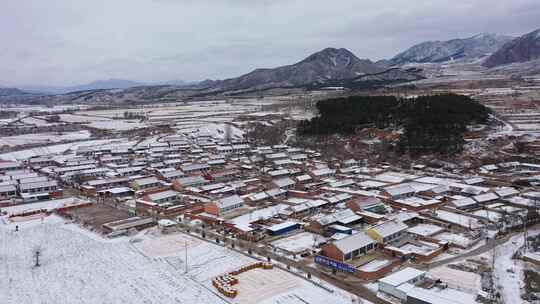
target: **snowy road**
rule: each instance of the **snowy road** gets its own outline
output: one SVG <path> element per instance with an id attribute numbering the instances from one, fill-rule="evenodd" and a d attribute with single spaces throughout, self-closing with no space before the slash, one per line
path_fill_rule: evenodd
<path id="1" fill-rule="evenodd" d="M 530 303 L 521 299 L 521 294 L 523 286 L 523 269 L 526 263 L 521 260 L 514 260 L 512 258 L 516 251 L 524 245 L 524 241 L 523 234 L 517 234 L 505 243 L 495 248 L 495 255 L 494 270 L 493 272 L 495 285 L 499 290 L 502 296 L 503 302 L 507 304 L 524 303 Z M 532 231 L 529 231 L 529 236 L 533 236 L 539 234 L 540 230 L 536 230 Z"/>

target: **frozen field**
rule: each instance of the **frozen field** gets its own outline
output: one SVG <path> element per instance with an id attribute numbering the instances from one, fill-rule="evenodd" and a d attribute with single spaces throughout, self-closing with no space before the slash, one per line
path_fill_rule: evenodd
<path id="1" fill-rule="evenodd" d="M 112 140 L 108 139 L 106 140 L 95 140 L 85 141 L 73 143 L 52 145 L 48 146 L 29 149 L 6 153 L 0 155 L 0 159 L 17 161 L 18 160 L 25 160 L 32 157 L 36 156 L 54 154 L 61 154 L 69 150 L 75 150 L 79 147 L 86 147 L 111 143 L 122 143 L 126 141 L 121 139 L 119 140 Z"/>
<path id="2" fill-rule="evenodd" d="M 254 261 L 244 255 L 180 234 L 164 236 L 155 232 L 138 235 L 131 239 L 125 238 L 105 240 L 72 224 L 67 224 L 57 216 L 50 216 L 42 224 L 38 221 L 20 223 L 20 232 L 15 232 L 14 225 L 0 225 L 0 303 L 53 303 L 57 304 L 70 303 L 228 303 L 351 303 L 351 295 L 340 290 L 329 292 L 289 273 L 279 270 L 246 273 L 239 277 L 239 295 L 235 300 L 221 298 L 212 287 L 211 280 L 214 276 Z M 33 248 L 42 247 L 41 267 L 33 267 Z M 189 273 L 185 274 L 185 253 L 187 243 Z"/>
<path id="3" fill-rule="evenodd" d="M 0 137 L 0 146 L 6 145 L 12 147 L 21 145 L 32 144 L 40 144 L 55 143 L 65 141 L 82 140 L 90 138 L 91 136 L 90 132 L 86 130 L 81 131 L 60 133 L 59 132 L 49 133 L 43 133 L 27 134 L 12 136 Z"/>

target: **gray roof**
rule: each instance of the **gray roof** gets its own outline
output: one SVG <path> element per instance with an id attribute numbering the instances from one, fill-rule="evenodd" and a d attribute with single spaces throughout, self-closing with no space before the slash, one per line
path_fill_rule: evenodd
<path id="1" fill-rule="evenodd" d="M 408 226 L 402 222 L 397 220 L 392 220 L 385 222 L 371 228 L 383 237 L 386 237 L 407 229 L 408 229 Z"/>
<path id="2" fill-rule="evenodd" d="M 333 243 L 343 254 L 347 254 L 353 251 L 367 246 L 370 244 L 375 244 L 375 241 L 368 236 L 368 235 L 363 232 L 360 232 L 340 240 L 336 241 Z"/>
<path id="3" fill-rule="evenodd" d="M 178 196 L 179 193 L 175 191 L 171 190 L 166 190 L 168 191 L 156 192 L 158 193 L 149 194 L 148 197 L 153 201 L 155 201 Z"/>
<path id="4" fill-rule="evenodd" d="M 283 178 L 274 180 L 273 179 L 273 183 L 278 187 L 281 188 L 295 185 L 295 181 L 288 177 Z"/>
<path id="5" fill-rule="evenodd" d="M 57 186 L 57 182 L 55 181 L 48 181 L 44 182 L 40 182 L 23 184 L 20 185 L 20 190 L 22 191 L 30 189 L 41 188 L 46 187 Z"/>
<path id="6" fill-rule="evenodd" d="M 236 195 L 235 195 L 220 199 L 216 201 L 216 205 L 220 208 L 224 208 L 230 206 L 238 204 L 243 204 L 243 200 L 240 196 Z"/>
<path id="7" fill-rule="evenodd" d="M 408 282 L 416 278 L 425 274 L 425 272 L 414 268 L 409 267 L 394 273 L 379 280 L 379 282 L 380 282 L 396 287 L 400 285 Z"/>

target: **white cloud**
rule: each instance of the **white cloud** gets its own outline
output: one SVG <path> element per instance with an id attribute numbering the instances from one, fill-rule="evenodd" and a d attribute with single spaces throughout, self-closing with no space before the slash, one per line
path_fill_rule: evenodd
<path id="1" fill-rule="evenodd" d="M 184 79 L 191 80 L 232 77 L 259 67 L 271 67 L 295 62 L 315 51 L 330 46 L 348 48 L 360 57 L 375 59 L 387 58 L 418 42 L 470 36 L 482 32 L 520 34 L 539 27 L 540 2 L 536 0 L 477 0 L 461 1 L 439 0 L 400 0 L 374 1 L 342 0 L 338 1 L 316 0 L 103 0 L 84 1 L 63 0 L 6 0 L 0 4 L 0 85 L 42 84 L 47 85 L 68 85 L 108 78 L 122 78 L 141 81 L 155 81 L 171 79 Z"/>

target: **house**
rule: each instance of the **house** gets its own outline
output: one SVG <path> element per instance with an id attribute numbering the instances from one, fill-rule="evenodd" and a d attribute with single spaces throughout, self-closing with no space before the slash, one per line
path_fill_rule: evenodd
<path id="1" fill-rule="evenodd" d="M 58 189 L 58 185 L 56 181 L 46 181 L 44 182 L 40 182 L 28 183 L 19 185 L 19 191 L 22 193 L 30 194 L 45 193 L 53 192 L 57 190 Z"/>
<path id="2" fill-rule="evenodd" d="M 133 196 L 134 192 L 131 188 L 127 187 L 118 187 L 116 188 L 112 188 L 104 190 L 98 191 L 97 193 L 103 196 L 114 198 L 118 198 L 125 197 Z"/>
<path id="3" fill-rule="evenodd" d="M 177 201 L 179 196 L 179 193 L 173 190 L 165 190 L 167 191 L 163 191 L 145 195 L 143 199 L 154 203 L 160 205 L 165 203 L 169 203 Z"/>
<path id="4" fill-rule="evenodd" d="M 275 200 L 282 199 L 284 199 L 285 198 L 287 194 L 287 190 L 279 188 L 274 188 L 266 191 L 266 194 L 271 198 Z"/>
<path id="5" fill-rule="evenodd" d="M 519 195 L 520 192 L 514 188 L 512 187 L 503 187 L 495 189 L 495 193 L 500 197 L 503 198 L 507 198 Z"/>
<path id="6" fill-rule="evenodd" d="M 174 189 L 179 191 L 186 188 L 191 187 L 199 187 L 205 185 L 209 183 L 210 182 L 201 176 L 188 176 L 190 177 L 186 177 L 175 179 L 173 182 L 173 187 Z"/>
<path id="7" fill-rule="evenodd" d="M 4 173 L 9 171 L 20 170 L 24 168 L 22 163 L 17 162 L 1 162 L 0 165 L 0 173 Z"/>
<path id="8" fill-rule="evenodd" d="M 496 193 L 490 192 L 488 193 L 482 194 L 474 196 L 473 199 L 478 202 L 478 203 L 483 204 L 494 202 L 498 200 L 499 198 Z"/>
<path id="9" fill-rule="evenodd" d="M 172 182 L 175 179 L 180 178 L 185 176 L 184 172 L 183 172 L 179 170 L 170 170 L 168 171 L 164 171 L 160 172 L 160 175 L 162 179 L 168 182 Z"/>
<path id="10" fill-rule="evenodd" d="M 335 176 L 336 172 L 336 170 L 328 168 L 322 168 L 320 169 L 316 169 L 311 171 L 310 174 L 314 179 L 319 179 L 317 180 L 324 179 L 330 177 Z"/>
<path id="11" fill-rule="evenodd" d="M 223 182 L 230 181 L 240 176 L 240 172 L 237 170 L 223 170 L 225 171 L 215 172 L 217 173 L 212 173 L 209 178 L 216 182 Z"/>
<path id="12" fill-rule="evenodd" d="M 359 197 L 361 198 L 356 198 L 347 202 L 346 206 L 355 212 L 369 211 L 378 210 L 386 210 L 386 208 L 384 204 L 379 198 L 375 197 Z"/>
<path id="13" fill-rule="evenodd" d="M 160 187 L 162 185 L 160 181 L 155 177 L 150 177 L 146 178 L 138 179 L 134 180 L 131 184 L 131 187 L 136 190 L 144 190 L 152 188 Z"/>
<path id="14" fill-rule="evenodd" d="M 393 199 L 399 199 L 412 196 L 416 193 L 416 189 L 409 185 L 395 185 L 397 186 L 392 186 L 384 188 L 384 191 L 387 195 L 388 196 Z"/>
<path id="15" fill-rule="evenodd" d="M 269 195 L 266 192 L 262 191 L 263 192 L 251 193 L 246 196 L 247 203 L 251 205 L 256 205 L 259 203 L 261 203 L 268 199 L 269 199 Z"/>
<path id="16" fill-rule="evenodd" d="M 408 226 L 399 220 L 398 219 L 387 221 L 372 227 L 367 230 L 366 233 L 380 244 L 387 244 L 395 242 L 401 240 L 406 234 Z"/>
<path id="17" fill-rule="evenodd" d="M 396 272 L 379 280 L 378 283 L 379 291 L 386 293 L 390 295 L 399 299 L 404 302 L 407 300 L 407 294 L 399 289 L 399 287 L 405 284 L 415 284 L 424 280 L 427 272 L 413 268 L 409 267 L 402 270 Z"/>
<path id="18" fill-rule="evenodd" d="M 15 186 L 13 185 L 4 185 L 0 186 L 0 200 L 3 200 L 12 198 L 16 196 L 17 194 L 17 190 Z"/>
<path id="19" fill-rule="evenodd" d="M 244 207 L 244 202 L 241 197 L 237 195 L 231 196 L 216 200 L 209 203 L 205 204 L 204 208 L 205 212 L 216 216 L 220 216 L 224 214 L 238 209 Z"/>
<path id="20" fill-rule="evenodd" d="M 277 236 L 286 234 L 299 228 L 300 224 L 296 222 L 284 222 L 282 223 L 273 225 L 267 228 L 268 233 L 273 236 Z"/>
<path id="21" fill-rule="evenodd" d="M 345 167 L 351 167 L 359 165 L 359 162 L 357 160 L 353 159 L 347 159 L 349 160 L 345 160 L 343 163 Z"/>
<path id="22" fill-rule="evenodd" d="M 293 178 L 299 183 L 304 184 L 312 181 L 312 177 L 311 176 L 307 174 L 303 174 L 295 177 Z"/>
<path id="23" fill-rule="evenodd" d="M 330 225 L 337 223 L 343 225 L 348 225 L 356 223 L 360 221 L 362 217 L 356 214 L 350 209 L 346 209 L 339 211 L 328 214 L 321 214 L 316 216 L 312 218 L 310 225 L 316 229 L 322 229 Z"/>
<path id="24" fill-rule="evenodd" d="M 101 179 L 91 180 L 85 183 L 80 187 L 89 194 L 94 194 L 98 191 L 119 187 L 125 187 L 129 185 L 129 179 L 126 177 L 116 177 L 118 178 Z"/>
<path id="25" fill-rule="evenodd" d="M 181 170 L 185 173 L 191 173 L 198 172 L 203 173 L 208 171 L 209 169 L 210 171 L 210 166 L 207 164 L 187 164 L 181 166 Z"/>
<path id="26" fill-rule="evenodd" d="M 120 168 L 116 169 L 116 173 L 120 176 L 129 176 L 141 173 L 144 169 L 144 167 L 140 166 L 132 166 L 134 167 L 130 167 Z"/>
<path id="27" fill-rule="evenodd" d="M 295 181 L 292 179 L 288 177 L 286 177 L 282 178 L 273 180 L 271 184 L 272 184 L 273 187 L 284 189 L 292 189 L 295 185 Z"/>
<path id="28" fill-rule="evenodd" d="M 365 255 L 376 249 L 377 245 L 375 241 L 366 234 L 362 232 L 360 232 L 344 238 L 340 240 L 325 244 L 321 248 L 323 255 L 337 261 L 344 262 L 351 260 L 359 256 Z"/>
<path id="29" fill-rule="evenodd" d="M 478 202 L 469 197 L 463 197 L 452 201 L 451 203 L 458 209 L 463 210 L 473 209 L 478 207 L 479 206 Z"/>

